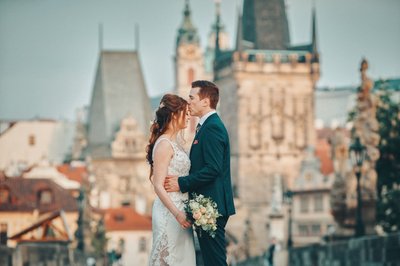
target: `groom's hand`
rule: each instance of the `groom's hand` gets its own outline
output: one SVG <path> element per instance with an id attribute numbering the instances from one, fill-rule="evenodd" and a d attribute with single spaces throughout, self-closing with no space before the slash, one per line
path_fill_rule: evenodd
<path id="1" fill-rule="evenodd" d="M 167 192 L 179 192 L 180 190 L 179 184 L 178 181 L 178 176 L 168 176 L 165 178 L 164 187 Z"/>

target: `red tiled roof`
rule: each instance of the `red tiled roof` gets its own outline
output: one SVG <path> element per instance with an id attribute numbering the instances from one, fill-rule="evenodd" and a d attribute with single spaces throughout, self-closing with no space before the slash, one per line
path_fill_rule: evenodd
<path id="1" fill-rule="evenodd" d="M 79 182 L 82 185 L 83 179 L 87 174 L 87 171 L 85 166 L 72 166 L 69 164 L 64 164 L 62 165 L 57 166 L 57 170 L 61 173 L 68 177 L 71 181 L 72 180 Z"/>
<path id="2" fill-rule="evenodd" d="M 36 179 L 14 178 L 10 178 L 0 182 L 0 189 L 8 189 L 9 191 L 10 198 L 9 202 L 1 203 L 0 206 L 0 211 L 26 212 L 30 212 L 36 209 L 41 213 L 54 211 L 62 209 L 67 212 L 72 212 L 77 211 L 77 200 L 72 196 L 71 196 L 69 191 L 63 188 L 50 179 Z M 47 204 L 40 204 L 39 199 L 39 191 L 48 190 L 52 192 L 52 202 Z"/>
<path id="3" fill-rule="evenodd" d="M 152 230 L 151 217 L 138 214 L 134 209 L 128 206 L 124 207 L 107 209 L 105 215 L 105 223 L 106 231 L 126 231 L 147 230 Z"/>
<path id="4" fill-rule="evenodd" d="M 316 146 L 315 153 L 316 157 L 318 157 L 321 163 L 321 171 L 323 175 L 328 175 L 332 173 L 333 173 L 334 169 L 333 168 L 333 162 L 331 158 L 331 147 L 327 140 L 328 139 L 319 139 Z"/>

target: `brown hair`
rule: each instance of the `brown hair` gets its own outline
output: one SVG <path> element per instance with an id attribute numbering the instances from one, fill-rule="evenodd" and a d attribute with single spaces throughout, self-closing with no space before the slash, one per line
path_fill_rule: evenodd
<path id="1" fill-rule="evenodd" d="M 201 100 L 205 98 L 209 98 L 210 102 L 210 106 L 212 109 L 216 109 L 219 99 L 219 90 L 217 86 L 213 83 L 209 81 L 203 80 L 198 80 L 191 83 L 192 88 L 194 88 L 200 87 L 199 93 L 198 93 Z"/>
<path id="2" fill-rule="evenodd" d="M 160 102 L 160 105 L 155 114 L 155 118 L 150 128 L 151 135 L 149 139 L 149 142 L 146 148 L 146 158 L 151 168 L 149 177 L 151 178 L 153 171 L 153 151 L 154 145 L 158 138 L 165 133 L 168 127 L 172 120 L 173 115 L 179 115 L 182 111 L 186 111 L 188 105 L 187 101 L 180 97 L 176 95 L 171 94 L 167 94 L 163 96 Z"/>

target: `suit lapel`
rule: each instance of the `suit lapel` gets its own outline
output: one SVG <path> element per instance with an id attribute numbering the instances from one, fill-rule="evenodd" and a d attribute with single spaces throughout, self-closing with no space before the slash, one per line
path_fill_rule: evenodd
<path id="1" fill-rule="evenodd" d="M 192 152 L 195 145 L 198 145 L 202 136 L 201 134 L 203 130 L 204 130 L 206 125 L 211 121 L 217 118 L 219 114 L 215 113 L 211 115 L 204 121 L 204 122 L 201 126 L 199 130 L 195 136 L 193 141 L 189 156 L 192 161 Z"/>
<path id="2" fill-rule="evenodd" d="M 219 114 L 215 113 L 211 115 L 205 120 L 205 121 L 200 128 L 197 134 L 198 136 L 203 129 L 204 129 L 205 125 L 206 125 L 211 121 L 217 118 L 219 116 L 217 115 Z"/>

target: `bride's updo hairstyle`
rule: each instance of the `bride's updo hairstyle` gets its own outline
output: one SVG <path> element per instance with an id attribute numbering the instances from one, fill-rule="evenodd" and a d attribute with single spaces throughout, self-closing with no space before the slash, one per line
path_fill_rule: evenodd
<path id="1" fill-rule="evenodd" d="M 146 148 L 146 158 L 151 167 L 150 174 L 150 178 L 153 173 L 153 151 L 154 145 L 158 138 L 165 133 L 172 121 L 174 114 L 179 120 L 181 117 L 181 111 L 187 112 L 186 111 L 188 104 L 186 100 L 176 95 L 171 94 L 167 94 L 163 96 L 160 102 L 159 108 L 157 109 L 155 114 L 155 118 L 150 128 L 151 135 L 148 144 Z"/>

